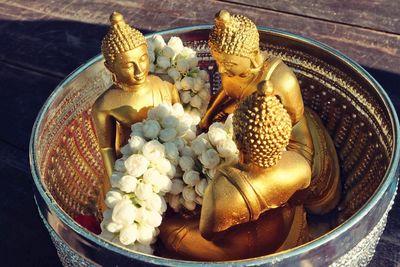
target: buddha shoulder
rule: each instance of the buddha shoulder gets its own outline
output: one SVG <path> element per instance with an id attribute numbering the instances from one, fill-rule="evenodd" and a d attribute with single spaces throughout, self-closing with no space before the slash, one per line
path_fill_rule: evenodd
<path id="1" fill-rule="evenodd" d="M 296 76 L 292 70 L 278 57 L 271 57 L 266 60 L 265 65 L 266 63 L 266 68 L 264 74 L 264 79 L 272 81 L 274 88 L 276 88 L 283 93 L 290 93 L 296 90 L 296 91 L 300 89 Z"/>
<path id="2" fill-rule="evenodd" d="M 95 112 L 109 111 L 122 105 L 120 104 L 123 103 L 124 99 L 127 100 L 127 99 L 128 98 L 124 97 L 125 93 L 124 91 L 118 88 L 114 85 L 112 85 L 112 86 L 100 95 L 96 100 L 92 107 L 92 111 Z"/>

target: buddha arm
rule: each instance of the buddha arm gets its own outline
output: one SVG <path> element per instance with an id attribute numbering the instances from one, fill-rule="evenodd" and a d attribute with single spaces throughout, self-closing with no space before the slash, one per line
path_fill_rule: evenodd
<path id="1" fill-rule="evenodd" d="M 107 192 L 110 188 L 110 183 L 109 178 L 111 176 L 116 158 L 115 143 L 116 123 L 114 118 L 108 112 L 100 110 L 96 104 L 92 107 L 92 116 L 95 127 L 97 138 L 105 169 L 107 177 L 104 179 L 103 186 L 104 192 Z"/>
<path id="2" fill-rule="evenodd" d="M 311 169 L 307 161 L 297 153 L 287 151 L 283 153 L 282 159 L 274 166 L 265 170 L 260 168 L 256 171 L 241 171 L 236 168 L 231 167 L 225 171 L 221 171 L 222 175 L 217 176 L 207 188 L 203 200 L 200 221 L 200 231 L 203 237 L 207 239 L 213 239 L 218 238 L 218 233 L 228 229 L 233 226 L 245 223 L 251 221 L 257 220 L 262 213 L 268 210 L 279 207 L 287 202 L 292 195 L 298 190 L 306 188 L 310 184 L 311 174 Z"/>
<path id="3" fill-rule="evenodd" d="M 270 80 L 272 82 L 274 90 L 274 95 L 278 96 L 291 117 L 292 123 L 293 125 L 297 123 L 302 117 L 304 112 L 304 105 L 298 81 L 294 73 L 282 60 L 278 59 L 274 59 L 271 64 L 271 68 L 267 71 L 267 75 L 265 78 Z"/>
<path id="4" fill-rule="evenodd" d="M 179 103 L 180 103 L 180 97 L 178 92 L 175 86 L 171 84 L 170 86 L 171 102 L 172 104 Z"/>
<path id="5" fill-rule="evenodd" d="M 221 88 L 212 104 L 208 109 L 202 119 L 199 125 L 200 130 L 205 130 L 209 127 L 212 122 L 212 119 L 222 110 L 223 110 L 224 103 L 229 100 L 229 98 L 226 94 L 224 90 Z"/>

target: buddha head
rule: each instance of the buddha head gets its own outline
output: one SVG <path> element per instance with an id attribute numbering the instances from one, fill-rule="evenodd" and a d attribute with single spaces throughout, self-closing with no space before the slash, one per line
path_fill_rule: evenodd
<path id="1" fill-rule="evenodd" d="M 259 33 L 254 23 L 246 17 L 241 15 L 232 15 L 228 12 L 222 9 L 215 17 L 215 24 L 210 34 L 208 43 L 212 54 L 217 63 L 220 74 L 230 77 L 239 76 L 245 76 L 252 72 L 256 72 L 261 67 L 262 61 L 262 57 L 259 48 Z"/>
<path id="2" fill-rule="evenodd" d="M 291 120 L 289 115 L 277 97 L 272 95 L 272 83 L 264 81 L 258 85 L 258 90 L 244 99 L 238 106 L 234 113 L 233 120 L 234 137 L 241 156 L 242 162 L 254 164 L 262 168 L 267 168 L 273 166 L 281 159 L 282 153 L 288 144 L 292 128 Z"/>
<path id="3" fill-rule="evenodd" d="M 120 84 L 132 87 L 143 84 L 145 81 L 149 71 L 149 61 L 146 41 L 142 33 L 126 24 L 122 15 L 117 12 L 113 12 L 110 17 L 111 26 L 110 29 L 102 41 L 101 49 L 105 59 L 105 66 L 113 75 L 113 82 L 116 84 Z"/>

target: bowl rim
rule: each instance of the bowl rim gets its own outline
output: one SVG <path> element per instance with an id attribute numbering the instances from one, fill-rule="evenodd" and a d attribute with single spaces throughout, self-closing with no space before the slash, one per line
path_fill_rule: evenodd
<path id="1" fill-rule="evenodd" d="M 325 244 L 335 238 L 343 234 L 349 229 L 359 222 L 377 203 L 382 197 L 392 183 L 397 180 L 396 174 L 400 158 L 400 149 L 399 122 L 396 111 L 387 94 L 379 83 L 361 66 L 353 60 L 332 47 L 318 41 L 289 32 L 267 27 L 258 27 L 259 31 L 284 37 L 313 46 L 319 47 L 355 70 L 369 83 L 375 88 L 389 114 L 391 124 L 393 125 L 393 143 L 394 147 L 391 155 L 391 159 L 383 179 L 373 195 L 359 210 L 343 223 L 328 233 L 301 246 L 285 251 L 264 256 L 241 260 L 218 262 L 190 261 L 178 260 L 149 255 L 138 252 L 131 252 L 123 248 L 113 244 L 88 231 L 77 223 L 65 212 L 58 205 L 47 190 L 45 186 L 41 181 L 39 167 L 36 161 L 35 147 L 38 141 L 39 127 L 48 109 L 53 102 L 66 85 L 73 80 L 83 71 L 90 67 L 95 63 L 103 59 L 101 54 L 95 56 L 69 74 L 54 90 L 47 99 L 40 110 L 33 125 L 29 146 L 29 155 L 30 167 L 35 187 L 50 211 L 56 215 L 61 222 L 79 235 L 104 248 L 133 259 L 151 263 L 161 264 L 169 266 L 173 266 L 177 264 L 181 266 L 192 266 L 200 264 L 212 264 L 220 266 L 236 266 L 243 263 L 250 264 L 258 264 L 278 262 L 291 257 L 307 252 Z M 158 34 L 162 35 L 171 34 L 176 34 L 198 30 L 207 30 L 212 29 L 213 25 L 208 24 L 174 28 L 145 35 L 146 39 Z"/>

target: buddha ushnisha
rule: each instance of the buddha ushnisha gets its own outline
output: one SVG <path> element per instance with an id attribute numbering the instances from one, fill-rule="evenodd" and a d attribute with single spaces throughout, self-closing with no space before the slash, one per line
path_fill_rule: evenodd
<path id="1" fill-rule="evenodd" d="M 222 85 L 221 89 L 200 123 L 200 128 L 206 130 L 213 121 L 223 120 L 228 114 L 233 113 L 238 102 L 255 91 L 260 83 L 267 81 L 273 84 L 273 90 L 272 94 L 278 98 L 289 114 L 293 128 L 287 149 L 301 154 L 309 163 L 313 170 L 312 181 L 310 187 L 297 195 L 298 200 L 304 203 L 306 208 L 311 212 L 317 214 L 324 214 L 335 208 L 339 200 L 340 191 L 339 167 L 335 149 L 332 141 L 318 117 L 314 112 L 304 107 L 303 101 L 298 81 L 292 70 L 279 58 L 265 55 L 259 50 L 259 33 L 254 23 L 246 17 L 239 15 L 233 15 L 223 10 L 216 15 L 215 25 L 211 31 L 208 43 L 212 54 L 217 63 Z"/>
<path id="2" fill-rule="evenodd" d="M 146 118 L 148 109 L 164 102 L 174 103 L 179 102 L 179 96 L 175 88 L 172 84 L 162 80 L 158 76 L 149 75 L 149 61 L 146 41 L 142 33 L 126 24 L 122 15 L 114 11 L 110 17 L 111 27 L 109 31 L 103 39 L 101 49 L 105 59 L 105 66 L 112 74 L 113 85 L 100 96 L 95 102 L 92 108 L 92 115 L 101 152 L 106 172 L 106 176 L 103 182 L 103 188 L 102 193 L 105 194 L 110 188 L 109 178 L 112 173 L 114 163 L 119 155 L 119 149 L 126 144 L 130 134 L 130 126 L 135 123 L 141 121 Z M 105 195 L 101 195 L 100 198 L 101 205 Z"/>
<path id="3" fill-rule="evenodd" d="M 302 204 L 292 205 L 287 202 L 295 192 L 309 186 L 311 177 L 311 169 L 306 159 L 296 152 L 290 151 L 285 151 L 291 132 L 291 123 L 290 116 L 276 97 L 269 95 L 271 85 L 262 84 L 259 90 L 246 98 L 235 111 L 233 121 L 235 141 L 240 152 L 240 163 L 234 166 L 220 168 L 215 177 L 208 186 L 204 196 L 200 218 L 182 219 L 179 214 L 166 217 L 160 228 L 160 236 L 166 249 L 164 253 L 170 257 L 195 260 L 217 261 L 242 259 L 264 255 L 294 247 L 308 240 L 307 224 Z"/>

